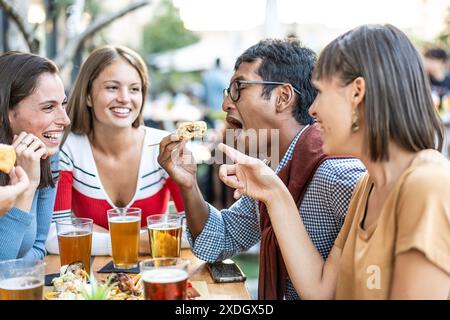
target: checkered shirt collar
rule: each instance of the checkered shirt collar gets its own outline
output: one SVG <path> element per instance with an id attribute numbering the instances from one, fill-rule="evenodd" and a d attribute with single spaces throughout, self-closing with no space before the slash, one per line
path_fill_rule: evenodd
<path id="1" fill-rule="evenodd" d="M 287 150 L 285 154 L 277 167 L 275 171 L 275 173 L 279 173 L 280 170 L 292 159 L 293 151 L 295 147 L 297 142 L 301 135 L 309 125 L 310 124 L 308 124 L 298 132 L 292 141 Z"/>

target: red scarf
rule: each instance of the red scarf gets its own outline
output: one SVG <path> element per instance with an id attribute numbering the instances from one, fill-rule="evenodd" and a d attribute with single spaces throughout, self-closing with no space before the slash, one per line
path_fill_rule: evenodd
<path id="1" fill-rule="evenodd" d="M 322 142 L 317 125 L 311 125 L 303 131 L 294 148 L 292 158 L 278 174 L 279 177 L 287 187 L 299 209 L 309 183 L 316 170 L 322 162 L 328 158 L 322 151 Z M 259 281 L 258 298 L 265 300 L 282 300 L 286 289 L 287 271 L 283 259 L 265 204 L 261 202 L 259 207 L 261 224 L 261 240 Z"/>

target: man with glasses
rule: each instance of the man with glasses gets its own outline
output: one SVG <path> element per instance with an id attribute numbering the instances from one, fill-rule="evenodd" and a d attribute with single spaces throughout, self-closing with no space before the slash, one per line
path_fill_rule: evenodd
<path id="1" fill-rule="evenodd" d="M 238 101 L 240 96 L 241 84 L 254 84 L 275 85 L 287 85 L 288 83 L 283 82 L 271 81 L 249 80 L 236 80 L 231 83 L 230 87 L 223 89 L 223 93 L 224 97 L 230 96 L 230 98 L 233 102 L 237 102 Z M 293 91 L 299 95 L 301 95 L 300 91 L 291 85 Z"/>
<path id="2" fill-rule="evenodd" d="M 226 120 L 229 128 L 236 129 L 236 140 L 259 144 L 262 135 L 258 134 L 252 138 L 247 132 L 251 131 L 262 132 L 264 128 L 269 132 L 276 130 L 278 139 L 272 139 L 271 133 L 264 137 L 267 141 L 267 150 L 273 150 L 274 145 L 282 158 L 275 169 L 280 178 L 287 186 L 299 206 L 299 214 L 314 244 L 325 260 L 343 223 L 353 189 L 365 169 L 358 160 L 346 158 L 332 159 L 322 153 L 319 129 L 307 112 L 317 93 L 311 82 L 312 69 L 316 59 L 314 52 L 291 40 L 264 40 L 246 50 L 237 60 L 229 88 L 225 89 L 222 107 L 227 114 Z M 160 155 L 158 161 L 180 187 L 182 193 L 188 225 L 188 237 L 195 255 L 199 258 L 210 262 L 223 260 L 246 250 L 261 241 L 259 286 L 258 293 L 259 299 L 300 299 L 293 287 L 288 275 L 264 205 L 248 197 L 243 196 L 228 209 L 218 210 L 204 201 L 196 181 L 196 165 L 174 161 L 171 156 L 175 149 L 184 156 L 190 153 L 175 134 L 163 139 L 160 145 Z M 254 138 L 258 141 L 248 141 Z"/>

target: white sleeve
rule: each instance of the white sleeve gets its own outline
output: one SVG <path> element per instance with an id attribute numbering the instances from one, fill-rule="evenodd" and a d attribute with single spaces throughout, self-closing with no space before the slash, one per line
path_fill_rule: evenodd
<path id="1" fill-rule="evenodd" d="M 112 254 L 111 243 L 110 238 L 110 234 L 108 233 L 93 232 L 92 241 L 92 253 L 90 253 L 94 256 L 104 256 L 106 255 L 111 256 Z"/>
<path id="2" fill-rule="evenodd" d="M 58 240 L 57 238 L 56 227 L 56 223 L 54 222 L 52 223 L 51 223 L 49 231 L 45 245 L 46 250 L 48 254 L 59 254 Z"/>
<path id="3" fill-rule="evenodd" d="M 93 232 L 92 237 L 92 245 L 91 256 L 103 256 L 107 255 L 111 256 L 112 254 L 110 237 L 109 233 Z M 59 254 L 59 249 L 55 223 L 52 223 L 49 231 L 46 243 L 46 249 L 49 254 Z"/>
<path id="4" fill-rule="evenodd" d="M 187 228 L 186 219 L 183 219 L 182 233 L 181 246 L 183 248 L 191 248 L 191 246 L 189 242 L 187 232 Z"/>

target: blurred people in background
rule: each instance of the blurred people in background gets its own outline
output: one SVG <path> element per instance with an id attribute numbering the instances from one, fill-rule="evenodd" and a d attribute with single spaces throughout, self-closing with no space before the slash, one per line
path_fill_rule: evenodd
<path id="1" fill-rule="evenodd" d="M 174 200 L 178 211 L 183 211 L 183 205 L 178 187 L 158 164 L 157 159 L 159 149 L 157 145 L 168 132 L 143 126 L 143 118 L 142 114 L 148 85 L 147 67 L 141 57 L 130 49 L 120 46 L 105 46 L 92 52 L 82 66 L 69 98 L 67 110 L 72 122 L 65 134 L 65 138 L 61 148 L 60 173 L 54 218 L 58 219 L 72 216 L 94 219 L 94 228 L 92 250 L 92 255 L 107 255 L 111 253 L 106 210 L 113 208 L 137 207 L 142 209 L 142 227 L 147 225 L 146 217 L 150 215 L 165 213 L 171 196 Z M 48 251 L 53 253 L 58 252 L 57 236 L 54 223 L 47 242 Z M 148 236 L 146 232 L 141 238 L 140 250 L 145 253 L 149 252 Z"/>
<path id="2" fill-rule="evenodd" d="M 448 55 L 445 50 L 438 48 L 432 48 L 427 50 L 424 54 L 424 63 L 425 69 L 429 77 L 434 100 L 436 108 L 441 112 L 445 112 L 446 110 L 450 108 L 450 88 L 450 73 L 448 69 Z"/>
<path id="3" fill-rule="evenodd" d="M 222 103 L 223 97 L 223 88 L 227 86 L 229 76 L 226 71 L 222 69 L 220 57 L 215 59 L 215 64 L 213 68 L 203 73 L 202 78 L 202 83 L 204 88 L 203 97 L 203 102 L 210 108 L 214 110 L 221 110 Z"/>
<path id="4" fill-rule="evenodd" d="M 203 73 L 202 78 L 203 91 L 201 101 L 207 108 L 206 116 L 204 120 L 208 123 L 209 127 L 215 128 L 214 119 L 216 117 L 215 114 L 222 112 L 223 90 L 227 85 L 229 79 L 229 75 L 226 71 L 222 69 L 221 62 L 221 58 L 216 58 L 214 67 L 211 69 Z"/>
<path id="5" fill-rule="evenodd" d="M 431 48 L 424 53 L 424 61 L 425 69 L 429 77 L 432 91 L 432 96 L 435 106 L 439 112 L 446 126 L 446 133 L 444 142 L 446 146 L 444 145 L 443 153 L 448 157 L 450 157 L 450 75 L 449 64 L 450 60 L 446 51 L 440 48 Z"/>
<path id="6" fill-rule="evenodd" d="M 0 117 L 1 121 L 0 132 L 0 143 L 11 144 L 15 149 L 17 158 L 16 164 L 24 169 L 29 181 L 25 190 L 15 199 L 15 205 L 0 217 L 0 260 L 23 258 L 29 260 L 43 259 L 46 253 L 45 244 L 51 221 L 56 191 L 55 183 L 58 170 L 58 153 L 64 129 L 70 122 L 65 110 L 67 101 L 62 81 L 59 76 L 57 66 L 50 60 L 33 54 L 17 52 L 9 52 L 0 56 Z M 26 182 L 25 174 L 18 168 L 9 176 L 0 172 L 0 187 L 16 183 L 16 178 L 23 181 L 17 183 L 23 187 Z"/>
<path id="7" fill-rule="evenodd" d="M 257 133 L 251 143 L 267 150 L 276 149 L 282 161 L 273 164 L 283 181 L 289 188 L 298 205 L 296 215 L 302 218 L 315 246 L 325 260 L 343 223 L 353 189 L 365 170 L 360 161 L 355 159 L 329 159 L 322 151 L 318 127 L 307 112 L 317 93 L 310 80 L 316 57 L 315 53 L 298 42 L 277 39 L 262 41 L 246 50 L 237 60 L 228 88 L 223 90 L 223 109 L 227 115 L 226 121 L 230 129 L 234 130 L 237 140 L 246 141 L 246 132 Z M 184 201 L 189 232 L 188 237 L 194 254 L 202 260 L 211 261 L 221 261 L 251 248 L 261 240 L 259 288 L 259 299 L 299 299 L 298 294 L 293 287 L 285 267 L 265 208 L 252 198 L 243 197 L 227 209 L 219 210 L 205 201 L 199 189 L 196 173 L 198 169 L 193 160 L 186 159 L 193 156 L 182 141 L 174 134 L 163 139 L 160 145 L 160 154 L 158 161 L 180 187 Z M 171 155 L 174 148 L 187 161 L 180 161 Z M 279 139 L 272 139 L 263 133 L 278 132 Z"/>

